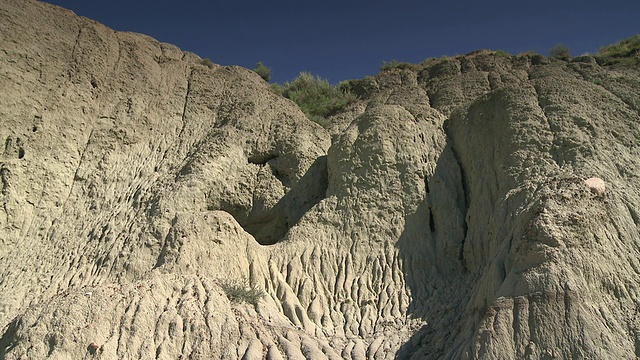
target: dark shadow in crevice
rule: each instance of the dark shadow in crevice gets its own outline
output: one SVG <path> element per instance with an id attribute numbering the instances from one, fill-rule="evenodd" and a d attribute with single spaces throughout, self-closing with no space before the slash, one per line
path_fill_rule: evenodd
<path id="1" fill-rule="evenodd" d="M 466 219 L 467 208 L 470 201 L 464 174 L 463 166 L 453 148 L 451 138 L 447 136 L 447 143 L 436 163 L 435 171 L 425 182 L 424 200 L 413 214 L 407 214 L 403 231 L 396 245 L 399 252 L 407 286 L 412 294 L 412 298 L 408 308 L 408 317 L 423 319 L 426 324 L 412 335 L 408 341 L 402 344 L 395 355 L 396 359 L 444 358 L 454 341 L 470 295 L 469 289 L 465 289 L 467 274 L 464 263 L 459 257 L 464 245 L 467 229 Z M 458 291 L 452 291 L 452 287 L 459 287 Z"/>
<path id="2" fill-rule="evenodd" d="M 434 233 L 436 232 L 435 224 L 433 214 L 431 209 L 429 209 L 429 227 L 431 232 Z"/>
<path id="3" fill-rule="evenodd" d="M 405 227 L 397 244 L 407 287 L 411 290 L 412 298 L 407 311 L 410 318 L 418 318 L 424 320 L 425 324 L 400 346 L 394 359 L 404 359 L 443 358 L 454 340 L 458 325 L 463 319 L 464 313 L 463 309 L 469 298 L 469 290 L 452 291 L 452 287 L 459 287 L 464 284 L 464 272 L 456 260 L 455 244 L 444 244 L 438 243 L 448 236 L 437 232 L 451 233 L 439 219 L 434 219 L 432 211 L 426 202 L 419 206 L 413 214 L 408 214 L 405 219 Z M 436 231 L 432 231 L 427 224 L 433 222 Z"/>
<path id="4" fill-rule="evenodd" d="M 268 163 L 269 161 L 274 159 L 278 157 L 278 155 L 267 153 L 265 154 L 255 154 L 249 157 L 248 160 L 249 163 L 259 165 L 264 165 Z"/>
<path id="5" fill-rule="evenodd" d="M 295 226 L 306 212 L 326 197 L 328 182 L 327 157 L 323 155 L 313 163 L 306 172 L 272 208 L 258 211 L 252 210 L 244 214 L 238 213 L 238 208 L 221 209 L 233 215 L 242 227 L 248 232 L 262 245 L 273 245 L 282 239 L 291 227 Z M 277 169 L 273 168 L 274 175 L 280 179 Z"/>
<path id="6" fill-rule="evenodd" d="M 6 354 L 16 347 L 19 341 L 18 338 L 18 332 L 23 325 L 23 321 L 21 317 L 17 317 L 4 328 L 4 332 L 0 338 L 0 359 L 4 359 Z"/>
<path id="7" fill-rule="evenodd" d="M 458 153 L 454 147 L 451 133 L 449 129 L 449 124 L 450 120 L 446 120 L 443 125 L 447 139 L 448 144 L 446 148 L 449 150 L 456 162 L 460 177 L 460 182 L 464 198 L 465 220 L 463 224 L 463 233 L 462 242 L 459 248 L 458 260 L 466 270 L 466 262 L 464 258 L 464 250 L 468 232 L 468 212 L 470 204 L 470 193 L 469 182 L 461 159 Z"/>

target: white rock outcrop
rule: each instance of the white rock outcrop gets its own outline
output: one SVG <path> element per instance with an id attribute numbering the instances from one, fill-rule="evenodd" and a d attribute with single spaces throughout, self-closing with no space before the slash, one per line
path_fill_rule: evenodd
<path id="1" fill-rule="evenodd" d="M 596 177 L 592 177 L 592 178 L 587 179 L 586 178 L 585 183 L 590 190 L 594 193 L 598 195 L 603 195 L 606 191 L 606 186 L 605 182 L 601 179 Z"/>

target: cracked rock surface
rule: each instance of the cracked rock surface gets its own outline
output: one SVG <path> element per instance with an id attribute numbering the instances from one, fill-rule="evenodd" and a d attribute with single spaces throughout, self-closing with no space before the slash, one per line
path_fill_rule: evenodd
<path id="1" fill-rule="evenodd" d="M 640 72 L 634 68 L 600 66 L 591 56 L 567 62 L 530 55 L 500 56 L 489 50 L 437 61 L 415 69 L 394 69 L 350 83 L 359 99 L 333 117 L 327 130 L 308 120 L 294 103 L 279 96 L 252 70 L 205 63 L 198 56 L 140 34 L 117 32 L 62 8 L 31 0 L 0 1 L 0 288 L 0 358 L 283 359 L 376 359 L 635 358 L 640 356 L 640 144 Z"/>

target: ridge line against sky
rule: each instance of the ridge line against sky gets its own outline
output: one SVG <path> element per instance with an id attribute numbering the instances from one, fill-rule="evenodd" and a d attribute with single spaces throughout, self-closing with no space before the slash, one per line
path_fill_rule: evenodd
<path id="1" fill-rule="evenodd" d="M 309 2 L 299 1 L 250 1 L 244 0 L 221 2 L 183 0 L 178 2 L 163 0 L 47 0 L 46 2 L 61 6 L 117 30 L 139 32 L 211 59 L 215 63 L 223 65 L 239 65 L 253 69 L 259 60 L 272 69 L 272 82 L 290 81 L 302 71 L 307 71 L 327 79 L 332 83 L 376 74 L 384 61 L 396 60 L 418 63 L 430 57 L 461 55 L 480 49 L 500 49 L 515 54 L 532 50 L 547 55 L 550 48 L 559 43 L 567 44 L 573 56 L 596 52 L 601 47 L 640 33 L 640 0 L 616 0 L 592 2 L 542 0 L 537 2 L 499 1 L 469 2 L 388 1 L 384 2 L 333 0 Z"/>

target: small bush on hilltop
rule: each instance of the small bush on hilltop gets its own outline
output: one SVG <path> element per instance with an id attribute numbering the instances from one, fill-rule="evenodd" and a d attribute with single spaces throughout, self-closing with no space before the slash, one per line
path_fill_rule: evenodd
<path id="1" fill-rule="evenodd" d="M 272 86 L 273 90 L 281 95 L 294 101 L 310 119 L 323 126 L 328 126 L 327 117 L 335 113 L 351 102 L 355 100 L 355 96 L 349 93 L 344 86 L 338 87 L 332 85 L 326 80 L 303 71 L 297 78 L 290 82 L 286 82 L 282 85 L 278 85 Z"/>
<path id="2" fill-rule="evenodd" d="M 270 68 L 266 66 L 260 61 L 257 64 L 253 71 L 257 73 L 260 76 L 266 81 L 269 82 L 271 79 L 271 70 Z"/>
<path id="3" fill-rule="evenodd" d="M 550 49 L 549 53 L 550 57 L 562 60 L 569 60 L 570 58 L 569 48 L 565 45 L 560 43 L 560 44 L 554 46 Z"/>
<path id="4" fill-rule="evenodd" d="M 383 63 L 380 67 L 380 71 L 384 71 L 394 69 L 411 69 L 415 70 L 418 66 L 418 65 L 406 62 L 400 62 L 394 59 L 395 60 L 389 61 L 383 61 Z"/>
<path id="5" fill-rule="evenodd" d="M 451 58 L 448 56 L 441 56 L 440 58 L 430 57 L 421 62 L 416 64 L 407 62 L 403 62 L 395 60 L 388 61 L 384 61 L 380 67 L 380 71 L 384 72 L 389 70 L 396 69 L 411 70 L 417 72 L 422 70 L 436 63 L 444 61 Z"/>
<path id="6" fill-rule="evenodd" d="M 199 63 L 208 67 L 211 69 L 213 69 L 215 65 L 214 64 L 209 58 L 202 58 L 204 59 L 200 59 Z"/>
<path id="7" fill-rule="evenodd" d="M 600 62 L 605 65 L 619 64 L 630 65 L 640 65 L 640 35 L 635 35 L 617 43 L 601 48 L 597 57 Z"/>

